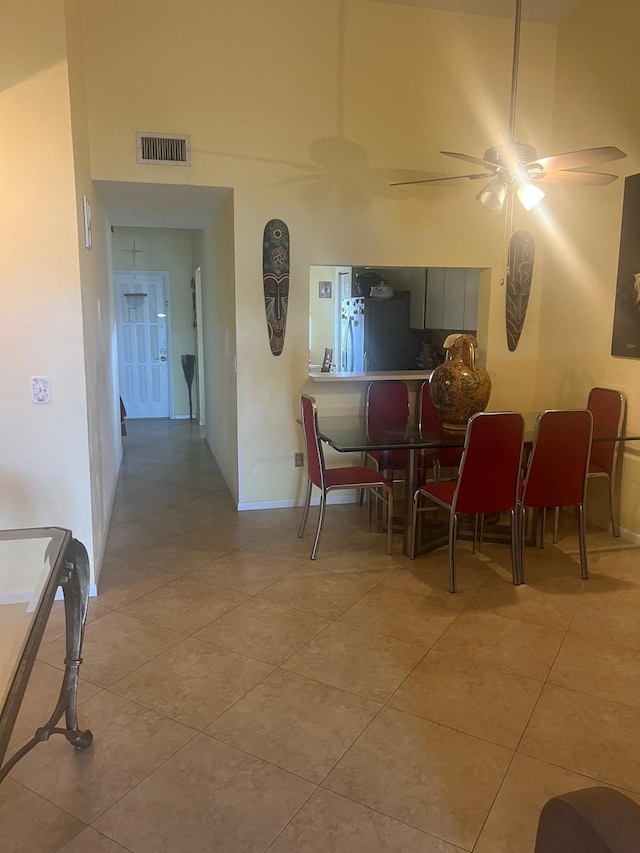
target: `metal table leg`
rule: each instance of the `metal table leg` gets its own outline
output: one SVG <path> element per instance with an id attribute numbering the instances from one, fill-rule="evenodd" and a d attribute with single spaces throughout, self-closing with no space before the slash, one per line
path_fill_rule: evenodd
<path id="1" fill-rule="evenodd" d="M 64 596 L 66 631 L 66 648 L 65 669 L 62 686 L 56 706 L 49 719 L 44 726 L 38 728 L 33 736 L 0 770 L 0 782 L 4 779 L 18 761 L 39 742 L 48 740 L 51 735 L 57 733 L 64 735 L 75 749 L 87 749 L 94 739 L 90 730 L 80 731 L 77 716 L 77 693 L 79 668 L 82 661 L 81 652 L 88 605 L 89 581 L 89 563 L 86 549 L 78 540 L 72 539 L 69 544 L 65 558 L 64 568 L 57 582 L 62 587 Z M 39 642 L 39 637 L 37 643 L 32 649 L 25 649 L 25 655 L 32 654 L 34 660 Z M 64 714 L 66 728 L 56 726 Z"/>

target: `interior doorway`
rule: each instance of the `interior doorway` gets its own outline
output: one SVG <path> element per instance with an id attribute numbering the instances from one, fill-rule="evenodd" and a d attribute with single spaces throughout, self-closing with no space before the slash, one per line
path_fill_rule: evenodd
<path id="1" fill-rule="evenodd" d="M 115 270 L 114 275 L 114 284 L 120 393 L 129 418 L 170 418 L 171 385 L 168 325 L 169 321 L 168 274 L 164 272 Z"/>

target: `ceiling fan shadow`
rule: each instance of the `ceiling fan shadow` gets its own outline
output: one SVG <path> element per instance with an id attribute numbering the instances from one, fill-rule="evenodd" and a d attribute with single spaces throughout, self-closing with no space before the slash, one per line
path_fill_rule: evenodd
<path id="1" fill-rule="evenodd" d="M 306 199 L 316 204 L 320 203 L 325 205 L 337 199 L 339 206 L 351 206 L 366 207 L 371 195 L 397 200 L 401 195 L 391 186 L 395 181 L 402 182 L 424 181 L 430 177 L 430 173 L 416 170 L 377 168 L 369 166 L 370 160 L 368 150 L 363 146 L 343 136 L 317 138 L 311 142 L 310 157 L 313 163 L 304 174 L 276 182 L 281 185 L 302 184 L 307 183 L 314 186 L 315 192 L 305 193 Z"/>

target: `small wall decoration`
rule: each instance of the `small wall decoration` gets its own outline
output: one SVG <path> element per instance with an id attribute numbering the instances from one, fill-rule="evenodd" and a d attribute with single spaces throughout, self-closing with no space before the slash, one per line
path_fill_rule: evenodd
<path id="1" fill-rule="evenodd" d="M 273 355 L 278 356 L 282 353 L 285 337 L 289 290 L 289 232 L 285 223 L 278 219 L 273 219 L 266 223 L 263 235 L 263 283 L 267 326 L 271 351 Z"/>
<path id="2" fill-rule="evenodd" d="M 92 231 L 91 208 L 90 202 L 86 195 L 83 195 L 83 214 L 84 238 L 85 248 L 91 249 L 92 245 Z"/>
<path id="3" fill-rule="evenodd" d="M 506 328 L 508 349 L 513 352 L 517 347 L 523 328 L 526 316 L 530 294 L 535 253 L 535 243 L 533 235 L 525 230 L 519 230 L 513 234 L 510 243 L 508 257 L 506 292 Z"/>
<path id="4" fill-rule="evenodd" d="M 626 178 L 625 183 L 615 303 L 611 352 L 613 356 L 632 358 L 640 358 L 640 242 L 638 238 L 640 226 L 640 173 Z"/>
<path id="5" fill-rule="evenodd" d="M 324 299 L 330 299 L 332 295 L 332 281 L 319 281 L 319 298 Z"/>

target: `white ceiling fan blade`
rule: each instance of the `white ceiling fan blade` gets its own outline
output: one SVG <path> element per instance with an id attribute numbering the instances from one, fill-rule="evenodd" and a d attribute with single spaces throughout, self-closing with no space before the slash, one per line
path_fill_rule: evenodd
<path id="1" fill-rule="evenodd" d="M 532 162 L 539 163 L 545 171 L 552 171 L 564 169 L 574 169 L 592 165 L 603 162 L 608 162 L 626 157 L 625 153 L 615 146 L 605 146 L 586 149 L 554 155 L 537 159 Z"/>
<path id="2" fill-rule="evenodd" d="M 546 172 L 544 177 L 535 180 L 534 184 L 541 183 L 553 183 L 569 185 L 579 185 L 602 186 L 609 184 L 616 180 L 618 176 L 604 173 L 564 170 L 566 171 L 556 171 Z"/>
<path id="3" fill-rule="evenodd" d="M 441 154 L 482 166 L 491 172 L 495 172 L 499 171 L 499 166 L 489 161 L 469 155 L 455 152 L 445 151 L 440 151 Z"/>
<path id="4" fill-rule="evenodd" d="M 422 184 L 463 179 L 487 179 L 489 176 L 485 173 L 480 174 L 472 174 L 466 175 L 450 176 L 428 179 L 405 181 L 390 183 L 389 186 L 405 186 L 415 184 Z"/>

